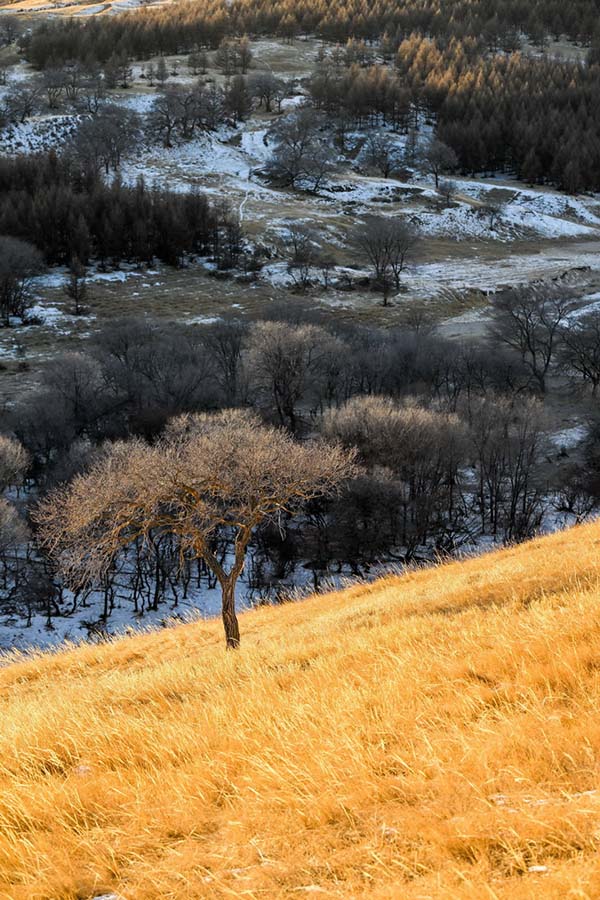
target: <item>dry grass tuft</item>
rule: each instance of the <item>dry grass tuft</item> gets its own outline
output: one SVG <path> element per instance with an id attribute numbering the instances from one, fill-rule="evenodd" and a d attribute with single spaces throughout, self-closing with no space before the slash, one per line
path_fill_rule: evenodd
<path id="1" fill-rule="evenodd" d="M 243 616 L 244 645 L 240 653 L 225 653 L 218 621 L 30 658 L 16 659 L 0 670 L 2 730 L 0 738 L 0 897 L 6 900 L 85 900 L 109 892 L 128 900 L 215 898 L 443 898 L 600 898 L 600 525 L 590 525 L 490 556 L 425 571 L 276 609 L 261 609 Z"/>

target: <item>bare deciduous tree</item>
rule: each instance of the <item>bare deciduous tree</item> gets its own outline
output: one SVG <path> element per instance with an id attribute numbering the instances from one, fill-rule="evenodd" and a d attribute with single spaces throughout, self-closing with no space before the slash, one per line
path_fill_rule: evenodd
<path id="1" fill-rule="evenodd" d="M 246 83 L 246 79 L 243 75 L 237 74 L 229 82 L 225 91 L 225 107 L 236 123 L 244 120 L 250 114 L 252 107 L 252 99 Z"/>
<path id="2" fill-rule="evenodd" d="M 18 487 L 22 482 L 26 471 L 30 463 L 30 457 L 27 451 L 19 441 L 5 435 L 0 435 L 0 493 L 10 487 Z"/>
<path id="3" fill-rule="evenodd" d="M 414 554 L 418 546 L 426 542 L 431 532 L 439 528 L 441 521 L 449 522 L 453 517 L 459 494 L 457 487 L 460 467 L 465 457 L 465 428 L 456 415 L 424 408 L 412 399 L 400 404 L 383 397 L 355 397 L 341 408 L 329 411 L 324 420 L 324 432 L 329 437 L 339 440 L 343 446 L 356 448 L 361 461 L 374 470 L 388 470 L 393 473 L 398 487 L 398 501 L 401 507 L 400 540 L 408 557 Z"/>
<path id="4" fill-rule="evenodd" d="M 224 38 L 217 49 L 214 58 L 214 63 L 222 72 L 225 77 L 231 76 L 235 70 L 236 66 L 236 55 L 234 42 L 228 38 Z"/>
<path id="5" fill-rule="evenodd" d="M 195 77 L 201 74 L 206 74 L 208 63 L 206 51 L 201 50 L 197 51 L 194 51 L 189 55 L 187 63 L 190 70 Z"/>
<path id="6" fill-rule="evenodd" d="M 41 77 L 41 85 L 46 97 L 47 105 L 50 110 L 55 110 L 59 108 L 61 104 L 61 99 L 65 91 L 67 83 L 67 75 L 64 70 L 57 68 L 45 69 Z"/>
<path id="7" fill-rule="evenodd" d="M 560 331 L 561 345 L 559 349 L 559 356 L 567 372 L 571 373 L 575 372 L 592 388 L 592 396 L 596 396 L 600 381 L 600 317 L 595 311 L 586 314 L 562 327 Z"/>
<path id="8" fill-rule="evenodd" d="M 172 422 L 164 437 L 152 447 L 139 441 L 116 444 L 84 475 L 77 477 L 68 488 L 56 490 L 39 507 L 35 516 L 47 548 L 73 583 L 84 583 L 100 577 L 115 560 L 122 548 L 139 539 L 149 546 L 161 535 L 174 535 L 178 541 L 180 553 L 203 559 L 221 585 L 222 612 L 227 648 L 237 648 L 241 640 L 235 606 L 235 587 L 244 567 L 248 545 L 257 526 L 284 513 L 293 515 L 304 503 L 322 493 L 331 493 L 353 470 L 352 456 L 336 447 L 316 443 L 298 444 L 285 433 L 262 426 L 256 418 L 244 412 L 229 410 L 216 415 L 184 416 Z M 217 535 L 229 534 L 232 560 L 226 568 L 212 549 Z"/>
<path id="9" fill-rule="evenodd" d="M 106 85 L 100 69 L 92 67 L 83 73 L 80 84 L 79 90 L 74 100 L 77 109 L 89 114 L 95 116 L 106 99 Z"/>
<path id="10" fill-rule="evenodd" d="M 368 135 L 363 152 L 363 157 L 369 168 L 374 169 L 385 178 L 389 178 L 402 168 L 403 160 L 401 151 L 396 140 L 390 135 L 378 133 Z"/>
<path id="11" fill-rule="evenodd" d="M 296 286 L 305 291 L 310 285 L 312 268 L 317 265 L 319 247 L 316 237 L 316 233 L 305 225 L 292 223 L 289 228 L 284 243 L 284 251 L 288 257 L 288 272 L 292 277 Z"/>
<path id="12" fill-rule="evenodd" d="M 43 271 L 44 264 L 40 253 L 32 244 L 9 236 L 0 236 L 0 315 L 6 326 L 10 324 L 11 316 L 23 317 L 27 310 L 30 300 L 30 288 L 32 279 Z"/>
<path id="13" fill-rule="evenodd" d="M 331 150 L 326 137 L 320 131 L 323 121 L 322 116 L 310 109 L 301 109 L 279 122 L 273 132 L 274 150 L 264 169 L 266 176 L 284 187 L 302 187 L 315 193 L 333 167 Z"/>
<path id="14" fill-rule="evenodd" d="M 562 289 L 532 286 L 515 288 L 502 292 L 493 299 L 493 313 L 492 338 L 503 343 L 518 352 L 543 394 L 546 390 L 546 380 L 558 346 L 561 327 L 575 307 L 573 300 Z"/>
<path id="15" fill-rule="evenodd" d="M 215 65 L 222 70 L 223 74 L 227 77 L 238 71 L 242 74 L 246 74 L 251 64 L 253 56 L 248 38 L 244 36 L 238 39 L 224 38 L 218 48 L 215 54 Z"/>
<path id="16" fill-rule="evenodd" d="M 490 198 L 484 204 L 479 207 L 479 213 L 487 218 L 488 220 L 490 230 L 493 230 L 498 220 L 501 216 L 505 208 L 505 204 L 502 200 Z"/>
<path id="17" fill-rule="evenodd" d="M 9 46 L 17 41 L 23 32 L 24 24 L 17 20 L 16 16 L 8 15 L 3 15 L 0 20 L 0 46 L 3 47 Z"/>
<path id="18" fill-rule="evenodd" d="M 140 120 L 136 113 L 112 104 L 106 104 L 94 118 L 83 120 L 71 142 L 71 149 L 79 159 L 98 170 L 103 169 L 108 176 L 111 168 L 115 170 L 119 168 L 122 156 L 134 147 L 140 132 Z"/>
<path id="19" fill-rule="evenodd" d="M 13 588 L 16 586 L 16 571 L 19 566 L 19 556 L 30 537 L 27 526 L 14 504 L 4 497 L 0 495 L 0 582 L 2 590 L 6 591 L 11 579 Z M 31 461 L 28 453 L 18 441 L 5 435 L 0 435 L 0 494 L 11 488 L 20 487 Z"/>
<path id="20" fill-rule="evenodd" d="M 418 162 L 419 168 L 425 173 L 434 176 L 436 190 L 439 186 L 440 175 L 453 171 L 458 166 L 458 158 L 454 150 L 443 142 L 434 137 L 418 154 Z"/>
<path id="21" fill-rule="evenodd" d="M 539 526 L 543 512 L 542 500 L 545 484 L 540 478 L 540 465 L 545 455 L 544 427 L 545 423 L 540 402 L 530 398 L 523 400 L 512 397 L 492 396 L 480 399 L 471 405 L 471 441 L 476 460 L 479 483 L 476 494 L 484 532 L 487 528 L 496 539 L 501 529 L 505 540 L 522 540 L 533 535 Z"/>
<path id="22" fill-rule="evenodd" d="M 454 181 L 447 179 L 440 180 L 438 190 L 444 201 L 448 206 L 454 199 L 458 190 L 457 184 Z"/>
<path id="23" fill-rule="evenodd" d="M 249 88 L 251 95 L 258 100 L 261 107 L 264 106 L 265 113 L 270 113 L 274 102 L 280 103 L 285 95 L 286 88 L 285 83 L 271 72 L 260 72 L 252 75 L 249 79 Z"/>
<path id="24" fill-rule="evenodd" d="M 156 98 L 153 103 L 146 122 L 147 132 L 151 137 L 159 136 L 166 148 L 172 148 L 172 139 L 178 124 L 180 111 L 179 96 L 182 91 L 182 87 L 173 85 L 164 89 Z"/>
<path id="25" fill-rule="evenodd" d="M 230 319 L 216 322 L 206 326 L 201 333 L 201 341 L 208 351 L 216 371 L 216 377 L 227 405 L 232 405 L 239 401 L 242 388 L 242 352 L 244 339 L 247 328 L 240 320 Z"/>
<path id="26" fill-rule="evenodd" d="M 253 327 L 249 347 L 249 360 L 250 376 L 255 386 L 276 411 L 279 423 L 294 432 L 298 430 L 300 409 L 302 405 L 311 408 L 320 403 L 321 383 L 325 376 L 328 360 L 336 356 L 341 342 L 318 325 L 289 325 L 282 322 L 264 322 Z"/>
<path id="27" fill-rule="evenodd" d="M 69 273 L 63 288 L 65 295 L 73 304 L 73 314 L 77 316 L 81 315 L 84 310 L 84 306 L 87 296 L 87 288 L 86 269 L 77 256 L 74 256 L 70 262 Z"/>
<path id="28" fill-rule="evenodd" d="M 24 123 L 28 118 L 32 116 L 39 106 L 43 90 L 40 81 L 36 79 L 28 83 L 21 83 L 11 85 L 4 98 L 4 106 L 8 120 Z"/>
<path id="29" fill-rule="evenodd" d="M 366 257 L 374 269 L 376 282 L 381 286 L 384 294 L 384 307 L 387 303 L 390 288 L 393 284 L 397 291 L 400 287 L 400 277 L 409 256 L 415 249 L 418 237 L 417 229 L 403 218 L 389 218 L 370 216 L 353 231 L 353 243 L 361 254 Z"/>

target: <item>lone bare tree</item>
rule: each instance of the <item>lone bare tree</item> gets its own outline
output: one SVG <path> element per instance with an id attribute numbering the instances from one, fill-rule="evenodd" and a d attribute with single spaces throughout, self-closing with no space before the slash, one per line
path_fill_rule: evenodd
<path id="1" fill-rule="evenodd" d="M 264 322 L 254 325 L 250 336 L 248 359 L 251 382 L 257 392 L 276 413 L 280 424 L 295 434 L 301 422 L 300 410 L 307 407 L 314 408 L 318 406 L 324 391 L 329 363 L 343 352 L 343 343 L 323 328 L 313 324 L 293 325 L 281 322 Z"/>
<path id="2" fill-rule="evenodd" d="M 352 242 L 361 255 L 367 258 L 374 270 L 376 283 L 383 289 L 384 299 L 383 305 L 387 306 L 388 297 L 392 284 L 398 291 L 400 288 L 400 277 L 406 265 L 407 259 L 414 249 L 418 239 L 418 233 L 414 226 L 402 218 L 391 218 L 371 216 L 355 229 L 352 238 Z"/>
<path id="3" fill-rule="evenodd" d="M 479 207 L 479 213 L 488 219 L 489 227 L 490 231 L 494 229 L 496 224 L 502 215 L 506 204 L 500 199 L 491 198 Z"/>
<path id="4" fill-rule="evenodd" d="M 77 316 L 81 315 L 84 311 L 84 306 L 88 293 L 87 288 L 86 269 L 77 256 L 75 255 L 71 260 L 69 267 L 69 272 L 63 288 L 64 294 L 73 304 L 73 314 Z"/>
<path id="5" fill-rule="evenodd" d="M 458 191 L 457 183 L 449 179 L 440 179 L 438 190 L 446 205 L 449 206 L 453 201 Z"/>
<path id="6" fill-rule="evenodd" d="M 6 326 L 10 325 L 11 317 L 23 317 L 26 313 L 31 301 L 31 289 L 32 280 L 44 270 L 44 263 L 41 255 L 34 245 L 10 236 L 0 236 L 0 318 Z"/>
<path id="7" fill-rule="evenodd" d="M 403 164 L 402 154 L 396 142 L 392 136 L 375 132 L 367 136 L 363 153 L 363 157 L 368 167 L 375 170 L 385 178 L 390 178 L 402 168 Z"/>
<path id="8" fill-rule="evenodd" d="M 279 120 L 272 132 L 274 149 L 263 170 L 267 178 L 281 186 L 295 188 L 299 186 L 315 194 L 326 177 L 332 170 L 334 157 L 327 135 L 323 133 L 324 117 L 309 108 L 301 109 Z"/>
<path id="9" fill-rule="evenodd" d="M 561 361 L 568 374 L 576 373 L 583 381 L 591 386 L 592 395 L 596 397 L 600 383 L 600 316 L 597 311 L 593 310 L 572 321 L 569 321 L 561 330 L 560 334 L 561 342 L 559 353 Z"/>
<path id="10" fill-rule="evenodd" d="M 259 102 L 259 106 L 264 107 L 265 113 L 270 113 L 274 102 L 280 104 L 285 95 L 286 89 L 285 82 L 278 78 L 271 72 L 260 72 L 252 75 L 249 80 L 249 89 L 251 93 Z"/>
<path id="11" fill-rule="evenodd" d="M 46 547 L 66 577 L 73 584 L 91 583 L 103 575 L 124 547 L 139 539 L 150 548 L 162 534 L 176 537 L 180 554 L 203 559 L 221 585 L 222 612 L 227 648 L 237 648 L 241 640 L 235 606 L 235 588 L 244 566 L 248 546 L 255 528 L 266 520 L 275 520 L 282 514 L 292 514 L 314 496 L 335 491 L 341 481 L 353 472 L 353 457 L 337 447 L 318 443 L 299 444 L 283 432 L 263 426 L 257 418 L 245 412 L 230 410 L 212 415 L 187 415 L 172 421 L 162 439 L 152 446 L 139 441 L 117 443 L 84 475 L 79 476 L 67 487 L 53 492 L 39 505 L 36 516 Z M 226 537 L 230 545 L 229 563 L 222 562 L 214 549 L 216 539 Z"/>
<path id="12" fill-rule="evenodd" d="M 291 276 L 296 286 L 302 290 L 306 290 L 310 286 L 312 269 L 317 265 L 319 248 L 316 232 L 302 224 L 291 223 L 286 238 L 282 241 L 284 253 L 288 256 L 288 272 Z"/>
<path id="13" fill-rule="evenodd" d="M 454 150 L 443 142 L 434 137 L 418 154 L 418 166 L 424 174 L 428 174 L 434 177 L 436 190 L 438 189 L 440 178 L 443 174 L 454 171 L 458 165 L 458 158 Z"/>

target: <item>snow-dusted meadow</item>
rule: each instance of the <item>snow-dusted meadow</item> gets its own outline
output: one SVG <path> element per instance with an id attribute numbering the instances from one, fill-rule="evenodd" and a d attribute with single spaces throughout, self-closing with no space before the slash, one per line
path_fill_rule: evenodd
<path id="1" fill-rule="evenodd" d="M 274 147 L 270 131 L 279 113 L 268 115 L 259 110 L 239 126 L 228 125 L 168 148 L 145 140 L 121 163 L 120 178 L 132 184 L 142 175 L 146 181 L 178 192 L 198 188 L 217 200 L 227 200 L 238 215 L 249 239 L 269 246 L 273 263 L 264 267 L 259 280 L 278 291 L 294 285 L 283 259 L 278 258 L 282 235 L 291 222 L 308 224 L 338 259 L 340 277 L 365 276 L 364 262 L 356 260 L 347 248 L 350 229 L 367 215 L 404 216 L 417 227 L 422 237 L 419 252 L 410 262 L 397 305 L 427 301 L 451 292 L 472 296 L 473 292 L 489 293 L 508 283 L 561 276 L 565 270 L 586 268 L 588 274 L 582 280 L 592 293 L 597 271 L 595 242 L 600 241 L 600 197 L 569 197 L 554 191 L 496 179 L 472 179 L 453 177 L 455 192 L 451 202 L 444 202 L 431 179 L 414 173 L 406 180 L 369 175 L 363 163 L 365 141 L 373 128 L 348 135 L 346 153 L 339 156 L 336 171 L 323 182 L 316 193 L 275 189 L 260 174 Z M 306 103 L 306 82 L 318 53 L 318 41 L 298 42 L 293 49 L 277 39 L 253 42 L 253 71 L 272 71 L 286 81 L 288 91 L 280 113 L 284 116 Z M 62 147 L 77 128 L 79 116 L 62 111 L 37 115 L 21 124 L 12 124 L 0 132 L 0 153 L 11 155 Z M 142 64 L 134 64 L 132 86 L 112 92 L 110 100 L 143 116 L 148 113 L 159 89 L 149 87 Z M 332 307 L 370 307 L 378 304 L 371 292 L 347 291 L 341 296 L 330 290 L 314 300 Z M 0 89 L 0 97 L 13 83 L 33 77 L 22 62 L 9 70 L 8 84 Z M 183 58 L 172 83 L 187 82 L 192 78 Z M 500 214 L 491 220 L 486 210 L 489 199 L 502 203 Z M 406 136 L 393 135 L 401 150 Z M 223 76 L 209 68 L 209 76 L 218 80 Z M 314 271 L 311 279 L 318 285 L 321 275 Z"/>
<path id="2" fill-rule="evenodd" d="M 138 312 L 156 313 L 156 304 L 150 302 L 164 286 L 180 299 L 187 284 L 200 303 L 177 304 L 172 314 L 193 321 L 214 317 L 234 304 L 241 312 L 271 298 L 282 298 L 298 287 L 287 263 L 283 246 L 291 224 L 308 226 L 338 265 L 328 274 L 329 290 L 322 290 L 323 272 L 310 271 L 310 301 L 343 316 L 345 311 L 384 324 L 395 324 L 412 305 L 426 306 L 447 334 L 461 336 L 481 331 L 486 321 L 487 296 L 503 286 L 554 279 L 567 281 L 584 306 L 600 289 L 600 196 L 571 197 L 547 188 L 536 188 L 510 180 L 455 177 L 452 202 L 445 202 L 430 178 L 412 172 L 402 180 L 369 174 L 364 162 L 366 138 L 375 130 L 367 128 L 346 135 L 346 151 L 338 157 L 336 169 L 313 193 L 275 188 L 260 174 L 273 149 L 272 127 L 280 115 L 286 116 L 307 102 L 307 82 L 320 50 L 317 40 L 298 41 L 293 47 L 274 39 L 253 42 L 253 72 L 273 72 L 287 84 L 280 112 L 266 114 L 259 109 L 237 127 L 230 124 L 168 148 L 144 138 L 122 163 L 119 175 L 128 184 L 143 176 L 147 182 L 181 192 L 196 188 L 218 201 L 226 200 L 238 216 L 249 242 L 267 249 L 268 259 L 254 284 L 229 286 L 202 278 L 208 263 L 191 261 L 187 273 L 161 272 L 159 277 L 139 272 L 91 273 L 96 299 L 106 295 L 110 283 L 119 285 L 124 304 Z M 418 228 L 421 240 L 402 277 L 402 289 L 383 314 L 380 297 L 364 285 L 369 268 L 348 246 L 352 227 L 372 215 L 405 217 Z M 76 129 L 81 116 L 65 110 L 40 114 L 0 130 L 0 154 L 27 154 L 63 146 Z M 64 334 L 82 324 L 71 321 L 60 288 L 62 274 L 40 281 L 35 316 L 42 329 Z M 146 116 L 159 92 L 143 77 L 146 63 L 134 63 L 131 87 L 111 92 L 110 101 Z M 16 83 L 30 80 L 35 74 L 22 62 L 9 68 L 7 85 L 0 86 L 0 98 Z M 20 339 L 0 333 L 0 357 L 15 356 Z M 91 316 L 114 315 L 113 294 L 107 309 L 97 300 L 91 304 Z M 183 57 L 171 84 L 193 80 Z M 208 76 L 221 84 L 224 78 L 209 60 Z M 501 204 L 499 215 L 489 218 L 489 202 Z M 401 151 L 407 139 L 403 134 L 391 134 Z M 426 136 L 431 127 L 423 121 L 422 136 Z M 130 6 L 138 0 L 121 0 Z"/>
<path id="3" fill-rule="evenodd" d="M 366 139 L 377 129 L 367 128 L 346 135 L 346 151 L 338 156 L 336 168 L 314 192 L 276 188 L 260 174 L 273 150 L 273 123 L 307 103 L 307 82 L 321 46 L 317 40 L 297 41 L 293 47 L 277 39 L 253 41 L 253 72 L 273 72 L 287 84 L 280 112 L 268 114 L 259 109 L 237 127 L 230 124 L 167 148 L 145 138 L 122 162 L 119 177 L 132 184 L 142 175 L 147 182 L 181 192 L 196 188 L 218 201 L 227 201 L 238 216 L 250 245 L 259 245 L 267 250 L 267 261 L 254 283 L 229 285 L 204 278 L 208 261 L 191 261 L 186 273 L 90 272 L 93 294 L 87 323 L 73 321 L 61 290 L 65 273 L 51 273 L 38 281 L 35 315 L 39 335 L 45 333 L 43 355 L 51 353 L 52 335 L 86 332 L 106 315 L 115 315 L 115 286 L 127 311 L 169 314 L 162 297 L 163 289 L 182 299 L 188 283 L 194 302 L 174 304 L 171 314 L 194 322 L 212 318 L 234 306 L 242 313 L 271 298 L 283 298 L 298 288 L 288 268 L 284 245 L 291 225 L 302 223 L 337 262 L 323 291 L 323 273 L 316 269 L 310 272 L 310 301 L 338 315 L 351 314 L 385 325 L 400 321 L 411 306 L 425 306 L 448 335 L 465 336 L 484 329 L 490 294 L 504 286 L 530 281 L 560 280 L 569 284 L 583 305 L 596 302 L 600 284 L 600 196 L 571 197 L 547 188 L 536 188 L 510 180 L 455 177 L 452 200 L 446 203 L 430 178 L 409 171 L 403 179 L 373 175 L 364 164 Z M 348 246 L 351 230 L 369 215 L 404 217 L 418 228 L 421 240 L 402 277 L 402 290 L 383 313 L 380 296 L 365 286 L 368 267 Z M 0 154 L 16 155 L 61 148 L 77 128 L 81 115 L 64 108 L 54 113 L 48 111 L 0 130 Z M 135 62 L 131 87 L 110 92 L 110 101 L 146 117 L 159 91 L 143 77 L 147 63 Z M 12 358 L 40 350 L 20 328 L 21 337 L 0 333 L 0 358 Z M 7 83 L 0 87 L 0 99 L 12 86 L 36 76 L 22 61 L 9 67 Z M 186 83 L 193 79 L 184 57 L 170 83 Z M 210 60 L 207 77 L 223 84 L 223 77 Z M 407 139 L 403 134 L 390 134 L 401 151 Z M 500 204 L 500 214 L 489 217 L 489 202 Z M 115 0 L 107 6 L 134 5 L 138 0 Z M 431 127 L 424 121 L 420 130 L 425 138 Z"/>

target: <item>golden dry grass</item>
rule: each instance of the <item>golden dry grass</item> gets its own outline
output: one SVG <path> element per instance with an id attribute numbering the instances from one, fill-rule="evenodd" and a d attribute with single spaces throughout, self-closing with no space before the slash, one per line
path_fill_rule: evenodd
<path id="1" fill-rule="evenodd" d="M 424 571 L 279 608 L 260 609 L 242 616 L 243 648 L 239 653 L 225 653 L 219 622 L 208 622 L 14 662 L 1 669 L 0 896 L 4 900 L 84 900 L 111 891 L 125 900 L 324 897 L 335 898 L 600 898 L 600 526 L 593 524 L 489 556 Z"/>

